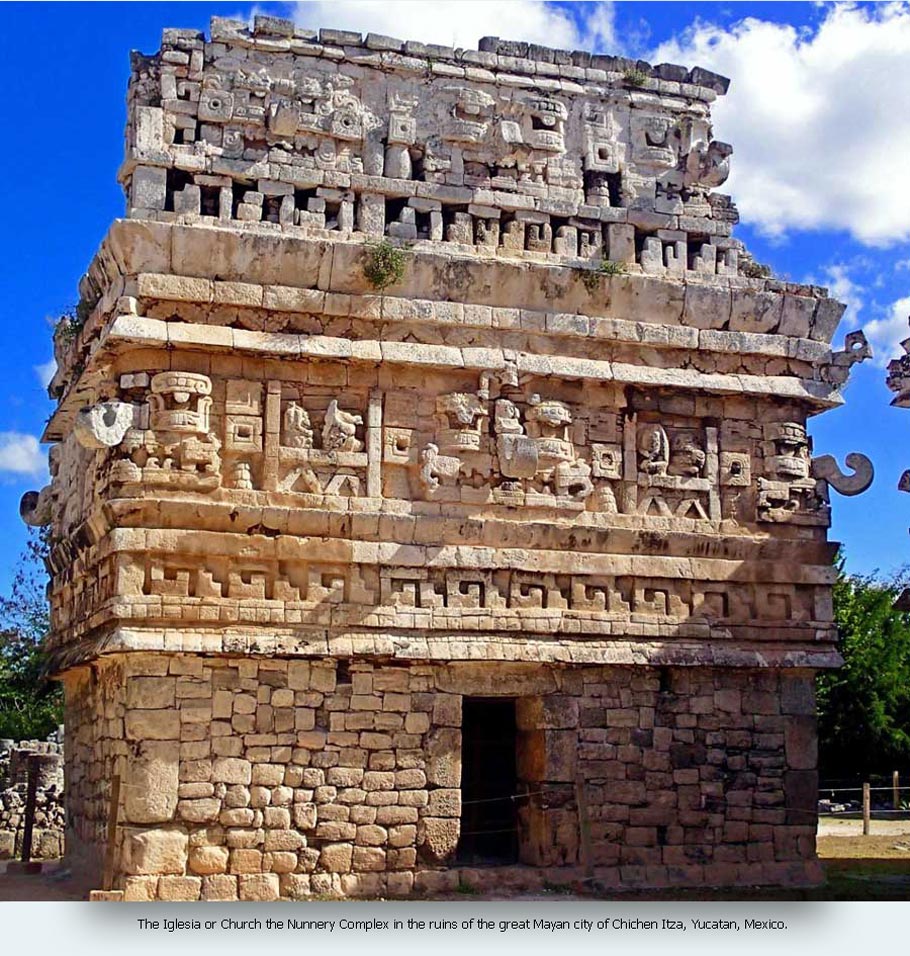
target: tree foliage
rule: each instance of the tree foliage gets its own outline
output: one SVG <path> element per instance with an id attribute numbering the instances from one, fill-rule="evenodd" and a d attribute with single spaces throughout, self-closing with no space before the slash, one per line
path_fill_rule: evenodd
<path id="1" fill-rule="evenodd" d="M 895 608 L 895 601 L 910 582 L 910 569 L 905 569 L 889 579 L 845 574 L 842 559 L 834 589 L 834 616 L 839 629 L 839 648 L 845 662 L 840 670 L 824 672 L 818 679 L 820 770 L 823 779 L 843 778 L 880 773 L 906 767 L 910 761 L 910 613 Z"/>
<path id="2" fill-rule="evenodd" d="M 47 550 L 46 539 L 39 533 L 34 533 L 18 562 L 8 596 L 0 596 L 0 736 L 14 739 L 45 738 L 62 721 L 62 694 L 59 686 L 48 681 L 44 674 L 45 657 L 42 642 L 49 630 L 49 612 L 46 595 L 46 573 L 42 562 Z"/>

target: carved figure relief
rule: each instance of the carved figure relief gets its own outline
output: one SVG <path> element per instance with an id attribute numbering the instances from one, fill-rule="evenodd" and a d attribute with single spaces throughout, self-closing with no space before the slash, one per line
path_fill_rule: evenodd
<path id="1" fill-rule="evenodd" d="M 653 422 L 638 422 L 630 419 L 628 425 L 637 446 L 639 472 L 637 502 L 634 509 L 637 514 L 703 520 L 717 519 L 720 515 L 720 501 L 717 486 L 718 456 L 716 427 L 706 427 L 703 434 L 697 429 Z"/>
<path id="2" fill-rule="evenodd" d="M 327 406 L 320 429 L 313 421 L 312 411 L 307 409 L 299 399 L 285 395 L 281 417 L 281 440 L 278 456 L 277 490 L 281 492 L 320 495 L 358 496 L 362 493 L 363 483 L 369 457 L 363 452 L 364 442 L 359 436 L 364 423 L 362 415 L 342 409 L 338 399 L 332 399 Z M 319 447 L 315 446 L 317 433 L 319 437 Z"/>
<path id="3" fill-rule="evenodd" d="M 420 471 L 420 480 L 426 490 L 430 492 L 435 491 L 440 485 L 440 479 L 448 479 L 452 480 L 457 479 L 462 463 L 458 457 L 440 455 L 438 445 L 429 442 L 420 455 L 421 466 Z"/>
<path id="4" fill-rule="evenodd" d="M 891 402 L 891 406 L 902 407 L 910 407 L 910 337 L 900 342 L 904 354 L 890 361 L 887 367 L 887 373 L 886 386 L 895 393 L 895 398 Z"/>
<path id="5" fill-rule="evenodd" d="M 641 427 L 639 431 L 638 446 L 640 465 L 641 470 L 646 474 L 653 475 L 666 475 L 669 466 L 670 454 L 670 443 L 666 432 L 661 424 L 650 424 Z"/>
<path id="6" fill-rule="evenodd" d="M 427 444 L 421 453 L 420 481 L 427 493 L 437 492 L 442 485 L 474 489 L 474 493 L 508 503 L 523 499 L 526 495 L 551 496 L 582 502 L 594 492 L 590 464 L 578 456 L 569 432 L 572 421 L 571 409 L 563 402 L 531 395 L 524 410 L 511 398 L 502 396 L 493 400 L 492 445 L 489 444 L 487 428 L 490 402 L 488 385 L 484 384 L 476 394 L 457 392 L 440 396 L 437 400 L 438 426 L 435 440 Z"/>
<path id="7" fill-rule="evenodd" d="M 356 437 L 357 427 L 363 425 L 363 419 L 361 415 L 349 413 L 339 408 L 337 400 L 333 399 L 327 409 L 322 435 L 324 451 L 359 452 L 363 449 L 363 442 Z"/>
<path id="8" fill-rule="evenodd" d="M 706 460 L 706 454 L 694 433 L 690 432 L 678 432 L 674 437 L 671 444 L 672 448 L 672 457 L 674 468 L 679 474 L 689 477 L 696 477 L 702 474 Z"/>
<path id="9" fill-rule="evenodd" d="M 308 412 L 295 401 L 290 401 L 285 408 L 282 420 L 282 445 L 293 448 L 308 449 L 313 447 L 313 430 Z"/>
<path id="10" fill-rule="evenodd" d="M 208 377 L 197 373 L 168 371 L 159 373 L 152 377 L 148 397 L 148 428 L 134 427 L 129 429 L 118 449 L 121 458 L 112 465 L 111 476 L 115 482 L 142 482 L 154 485 L 166 485 L 200 491 L 213 490 L 221 485 L 221 442 L 210 430 L 210 419 L 212 383 Z"/>

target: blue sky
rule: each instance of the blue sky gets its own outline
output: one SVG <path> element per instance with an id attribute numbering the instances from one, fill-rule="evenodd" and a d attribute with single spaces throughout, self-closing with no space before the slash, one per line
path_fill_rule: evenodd
<path id="1" fill-rule="evenodd" d="M 249 17 L 254 11 L 293 17 L 306 27 L 333 26 L 469 47 L 486 34 L 714 68 L 732 78 L 731 92 L 715 108 L 715 136 L 734 143 L 733 174 L 728 184 L 745 222 L 736 231 L 759 259 L 793 280 L 824 284 L 850 305 L 838 338 L 853 328 L 865 327 L 878 356 L 853 372 L 845 406 L 811 421 L 816 454 L 862 451 L 873 459 L 877 474 L 872 490 L 852 500 L 833 495 L 833 538 L 845 542 L 849 568 L 855 572 L 889 571 L 910 560 L 910 497 L 896 492 L 897 479 L 910 464 L 910 414 L 888 407 L 891 396 L 884 385 L 884 364 L 908 332 L 906 317 L 910 310 L 910 195 L 904 180 L 910 142 L 910 7 L 906 4 L 724 3 L 543 3 L 536 0 L 474 0 L 323 2 L 298 3 L 84 3 L 6 4 L 0 43 L 0 77 L 8 105 L 2 168 L 4 218 L 0 312 L 0 390 L 7 413 L 0 429 L 0 589 L 5 588 L 27 533 L 17 514 L 20 494 L 46 482 L 45 454 L 35 441 L 53 408 L 41 384 L 51 358 L 50 322 L 77 299 L 76 285 L 112 219 L 123 213 L 123 197 L 115 177 L 122 153 L 130 49 L 154 52 L 166 25 L 206 29 L 211 15 Z"/>

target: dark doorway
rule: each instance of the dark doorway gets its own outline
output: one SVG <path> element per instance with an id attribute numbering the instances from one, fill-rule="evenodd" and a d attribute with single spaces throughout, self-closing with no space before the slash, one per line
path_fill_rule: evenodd
<path id="1" fill-rule="evenodd" d="M 511 698 L 476 698 L 464 697 L 463 701 L 462 732 L 462 811 L 458 861 L 463 864 L 509 864 L 517 861 L 517 804 L 513 797 L 517 791 L 515 699 Z"/>

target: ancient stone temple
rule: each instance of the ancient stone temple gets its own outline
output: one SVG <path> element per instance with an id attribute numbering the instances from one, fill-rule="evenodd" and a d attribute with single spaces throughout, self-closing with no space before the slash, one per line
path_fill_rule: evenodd
<path id="1" fill-rule="evenodd" d="M 721 193 L 732 148 L 712 139 L 709 109 L 728 81 L 711 73 L 484 38 L 475 52 L 331 30 L 304 32 L 287 21 L 259 16 L 254 26 L 214 19 L 210 36 L 167 29 L 158 55 L 133 55 L 123 182 L 128 201 L 83 279 L 78 312 L 57 331 L 50 486 L 22 501 L 27 521 L 52 524 L 53 661 L 66 692 L 67 855 L 101 880 L 111 833 L 110 884 L 128 899 L 267 899 L 329 893 L 378 896 L 592 877 L 605 887 L 816 881 L 814 673 L 838 664 L 831 608 L 830 486 L 854 494 L 872 479 L 868 461 L 856 455 L 846 477 L 830 457 L 812 458 L 806 419 L 841 402 L 838 389 L 869 348 L 858 334 L 838 353 L 829 345 L 844 308 L 822 290 L 771 279 L 731 234 L 737 210 Z"/>

